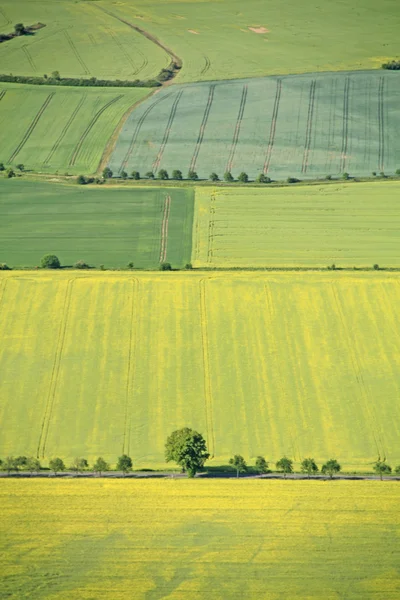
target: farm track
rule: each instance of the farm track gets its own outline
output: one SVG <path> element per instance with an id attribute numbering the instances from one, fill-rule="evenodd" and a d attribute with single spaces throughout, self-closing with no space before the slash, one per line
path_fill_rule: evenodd
<path id="1" fill-rule="evenodd" d="M 167 195 L 165 198 L 163 212 L 163 217 L 161 226 L 160 247 L 160 255 L 159 260 L 160 264 L 166 261 L 167 256 L 168 234 L 168 228 L 170 212 L 171 204 L 171 196 Z"/>
<path id="2" fill-rule="evenodd" d="M 314 112 L 315 98 L 316 80 L 313 80 L 310 85 L 309 100 L 308 113 L 306 129 L 306 133 L 304 149 L 302 166 L 301 170 L 304 174 L 307 172 L 309 156 L 310 151 L 311 147 L 313 122 Z"/>
<path id="3" fill-rule="evenodd" d="M 56 350 L 51 375 L 49 391 L 46 403 L 44 415 L 37 448 L 37 458 L 45 457 L 46 446 L 51 418 L 52 416 L 60 369 L 68 322 L 72 291 L 74 280 L 70 279 L 67 283 L 61 320 L 59 330 Z"/>
<path id="4" fill-rule="evenodd" d="M 178 105 L 183 94 L 184 90 L 181 90 L 177 95 L 173 103 L 169 117 L 164 134 L 160 148 L 156 159 L 153 164 L 153 171 L 155 171 L 159 168 L 169 137 L 170 133 L 175 117 Z"/>
<path id="5" fill-rule="evenodd" d="M 64 138 L 66 134 L 79 112 L 87 97 L 87 94 L 84 94 L 65 125 L 60 134 L 43 163 L 44 166 L 48 164 L 60 145 Z"/>
<path id="6" fill-rule="evenodd" d="M 12 23 L 11 19 L 9 19 L 9 18 L 5 12 L 3 8 L 0 7 L 0 14 L 2 14 L 5 21 L 6 21 L 5 25 L 8 25 Z"/>
<path id="7" fill-rule="evenodd" d="M 240 130 L 244 112 L 246 104 L 248 90 L 248 86 L 246 83 L 243 87 L 241 100 L 233 138 L 230 153 L 227 164 L 226 169 L 227 172 L 231 172 L 234 158 L 238 141 L 240 134 Z"/>
<path id="8" fill-rule="evenodd" d="M 205 409 L 207 436 L 207 444 L 210 451 L 210 458 L 215 457 L 215 436 L 213 420 L 213 409 L 211 380 L 210 369 L 210 363 L 208 341 L 208 320 L 206 300 L 206 291 L 205 287 L 207 279 L 201 279 L 199 283 L 200 287 L 200 309 L 201 325 L 202 345 L 204 380 Z"/>
<path id="9" fill-rule="evenodd" d="M 133 331 L 137 322 L 137 303 L 139 286 L 139 282 L 137 278 L 133 278 L 131 282 L 132 284 L 132 298 L 131 303 L 130 326 L 127 375 L 126 386 L 125 404 L 124 427 L 122 454 L 130 454 L 130 439 L 132 420 L 131 400 L 133 389 L 136 360 L 137 333 L 135 330 L 135 336 Z"/>
<path id="10" fill-rule="evenodd" d="M 64 34 L 66 39 L 74 54 L 84 71 L 85 76 L 86 75 L 90 75 L 90 72 L 87 66 L 76 47 L 67 30 L 64 30 Z"/>
<path id="11" fill-rule="evenodd" d="M 343 101 L 343 114 L 342 137 L 342 145 L 340 167 L 340 172 L 344 172 L 346 165 L 347 154 L 348 144 L 348 134 L 349 126 L 348 128 L 349 114 L 349 106 L 350 84 L 350 78 L 346 77 L 345 81 Z"/>
<path id="12" fill-rule="evenodd" d="M 80 151 L 86 138 L 89 134 L 91 130 L 101 116 L 111 105 L 120 100 L 124 96 L 121 94 L 111 100 L 102 107 L 94 116 L 85 130 L 77 144 L 74 150 L 69 162 L 69 166 L 74 166 Z"/>
<path id="13" fill-rule="evenodd" d="M 25 45 L 21 47 L 31 67 L 34 72 L 37 72 L 37 68 L 28 49 L 26 45 Z"/>
<path id="14" fill-rule="evenodd" d="M 55 94 L 56 93 L 52 91 L 46 99 L 31 123 L 24 135 L 21 141 L 10 157 L 9 156 L 8 162 L 10 163 L 14 160 L 28 140 L 31 135 L 36 127 L 39 121 Z"/>
<path id="15" fill-rule="evenodd" d="M 266 156 L 263 169 L 263 173 L 267 175 L 270 165 L 273 149 L 276 131 L 276 127 L 279 110 L 279 106 L 280 102 L 282 87 L 282 81 L 278 78 L 276 86 L 276 92 L 274 104 L 270 129 L 270 133 Z"/>
<path id="16" fill-rule="evenodd" d="M 210 69 L 211 65 L 210 59 L 205 55 L 204 56 L 205 64 L 201 72 L 201 75 L 203 75 Z"/>
<path id="17" fill-rule="evenodd" d="M 0 90 L 0 102 L 3 99 L 7 92 L 6 90 L 2 90 L 1 92 Z"/>
<path id="18" fill-rule="evenodd" d="M 195 148 L 190 165 L 190 170 L 195 170 L 196 164 L 203 139 L 209 116 L 214 97 L 215 88 L 215 84 L 210 86 L 207 102 L 199 132 L 198 137 Z"/>
<path id="19" fill-rule="evenodd" d="M 137 48 L 134 50 L 139 54 L 140 54 L 143 60 L 142 64 L 137 68 L 137 66 L 134 62 L 129 54 L 117 36 L 113 33 L 111 29 L 107 28 L 110 36 L 121 51 L 125 58 L 127 62 L 129 62 L 133 70 L 131 75 L 135 75 L 141 72 L 148 64 L 148 60 L 146 56 Z"/>
<path id="20" fill-rule="evenodd" d="M 385 153 L 384 142 L 384 79 L 382 76 L 379 81 L 378 92 L 378 128 L 379 132 L 378 149 L 378 167 L 380 171 L 384 171 L 384 157 Z"/>
<path id="21" fill-rule="evenodd" d="M 215 222 L 214 217 L 216 209 L 216 192 L 212 192 L 210 200 L 210 213 L 208 227 L 208 234 L 207 238 L 208 242 L 207 262 L 210 266 L 213 261 L 213 256 L 214 250 L 213 246 L 214 242 L 214 232 Z"/>

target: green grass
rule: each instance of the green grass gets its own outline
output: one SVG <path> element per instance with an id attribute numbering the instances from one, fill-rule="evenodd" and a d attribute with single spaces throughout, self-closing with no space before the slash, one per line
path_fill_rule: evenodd
<path id="1" fill-rule="evenodd" d="M 375 264 L 387 267 L 399 267 L 400 219 L 399 197 L 400 193 L 400 182 L 387 182 L 382 184 L 370 183 L 344 184 L 263 189 L 229 188 L 197 188 L 192 261 L 195 267 L 325 267 L 329 265 L 352 267 L 371 267 Z"/>
<path id="2" fill-rule="evenodd" d="M 142 172 L 164 168 L 171 174 L 173 169 L 180 169 L 186 175 L 190 168 L 196 170 L 201 178 L 207 178 L 214 171 L 222 178 L 225 171 L 231 171 L 236 178 L 244 170 L 252 179 L 263 171 L 274 179 L 284 179 L 289 176 L 301 179 L 313 179 L 330 175 L 341 176 L 345 171 L 355 176 L 371 176 L 372 172 L 392 174 L 400 167 L 400 114 L 397 108 L 400 91 L 400 75 L 396 72 L 371 71 L 354 73 L 300 75 L 183 86 L 175 85 L 162 90 L 131 113 L 122 130 L 110 160 L 113 171 L 138 169 Z"/>
<path id="3" fill-rule="evenodd" d="M 1 317 L 0 324 L 0 387 L 1 457 L 9 455 L 32 455 L 38 453 L 45 465 L 50 457 L 62 456 L 67 462 L 80 455 L 92 460 L 101 454 L 112 464 L 123 451 L 131 455 L 136 468 L 163 468 L 165 439 L 175 428 L 192 426 L 205 435 L 214 466 L 225 465 L 233 454 L 242 454 L 251 464 L 260 453 L 273 463 L 285 454 L 295 460 L 296 468 L 304 457 L 313 456 L 319 465 L 331 457 L 338 459 L 345 470 L 369 471 L 379 455 L 394 467 L 400 463 L 399 427 L 400 417 L 399 392 L 400 374 L 398 353 L 400 282 L 399 273 L 296 273 L 176 273 L 24 272 L 0 272 Z"/>
<path id="4" fill-rule="evenodd" d="M 398 482 L 329 482 L 185 480 L 143 481 L 111 480 L 17 481 L 2 480 L 0 494 L 2 509 L 0 550 L 2 554 L 2 592 L 5 598 L 19 598 L 62 600 L 123 600 L 133 597 L 137 600 L 172 599 L 246 600 L 307 598 L 312 600 L 345 598 L 349 600 L 397 599 L 400 582 L 398 540 L 400 531 Z"/>
<path id="5" fill-rule="evenodd" d="M 399 9 L 395 0 L 382 0 L 378 8 L 374 0 L 356 0 L 349 4 L 341 1 L 321 0 L 317 3 L 310 0 L 287 0 L 283 5 L 281 0 L 228 0 L 180 0 L 174 2 L 170 0 L 132 0 L 122 3 L 98 2 L 114 13 L 153 33 L 183 59 L 183 69 L 178 79 L 182 82 L 262 76 L 266 75 L 338 70 L 353 70 L 377 68 L 388 58 L 399 57 L 398 32 Z M 267 34 L 259 34 L 249 31 L 249 27 L 262 26 L 269 30 Z"/>
<path id="6" fill-rule="evenodd" d="M 35 86 L 12 84 L 0 84 L 0 126 L 2 133 L 2 139 L 0 161 L 7 165 L 14 166 L 21 163 L 28 169 L 45 173 L 66 172 L 72 174 L 96 172 L 106 145 L 124 114 L 132 106 L 149 93 L 149 89 L 95 88 L 60 88 L 49 86 Z"/>
<path id="7" fill-rule="evenodd" d="M 126 267 L 131 260 L 137 268 L 158 268 L 162 243 L 162 227 L 168 221 L 165 232 L 167 244 L 164 260 L 170 262 L 175 267 L 182 267 L 190 261 L 193 212 L 193 190 L 164 189 L 121 189 L 32 182 L 21 180 L 0 180 L 0 262 L 5 262 L 10 266 L 39 266 L 41 257 L 48 253 L 55 253 L 64 265 L 71 265 L 81 259 L 98 268 L 101 263 L 108 267 Z M 169 216 L 164 213 L 165 201 L 169 196 L 171 200 Z"/>
<path id="8" fill-rule="evenodd" d="M 22 75 L 48 76 L 57 69 L 63 77 L 93 77 L 108 79 L 148 79 L 156 76 L 162 68 L 169 63 L 169 57 L 164 51 L 120 21 L 112 19 L 96 7 L 97 3 L 69 0 L 54 1 L 6 0 L 1 2 L 0 21 L 0 33 L 10 33 L 15 23 L 22 22 L 27 26 L 41 21 L 46 27 L 38 31 L 32 36 L 25 36 L 0 44 L 0 54 L 1 72 Z"/>

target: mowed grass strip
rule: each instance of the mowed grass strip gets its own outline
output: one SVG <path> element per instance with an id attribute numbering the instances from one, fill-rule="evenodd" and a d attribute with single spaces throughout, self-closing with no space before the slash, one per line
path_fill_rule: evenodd
<path id="1" fill-rule="evenodd" d="M 244 187 L 234 188 L 196 188 L 196 203 L 192 260 L 195 267 L 324 267 L 332 265 L 350 267 L 371 267 L 375 264 L 387 267 L 399 267 L 400 211 L 398 200 L 400 192 L 400 182 L 381 183 L 335 184 L 294 188 L 257 189 Z"/>
<path id="2" fill-rule="evenodd" d="M 400 584 L 398 539 L 400 527 L 398 483 L 392 482 L 330 482 L 185 480 L 143 481 L 111 480 L 18 481 L 2 480 L 0 493 L 2 509 L 0 548 L 3 556 L 2 589 L 6 597 L 18 597 L 82 600 L 91 598 L 121 600 L 132 595 L 139 600 L 154 598 L 189 599 L 206 598 L 215 599 L 306 598 L 397 599 Z M 44 584 L 52 593 L 42 591 Z"/>
<path id="3" fill-rule="evenodd" d="M 85 186 L 2 179 L 0 183 L 0 261 L 12 266 L 36 267 L 44 254 L 55 253 L 63 265 L 72 266 L 77 260 L 83 260 L 93 266 L 125 267 L 132 261 L 136 268 L 157 268 L 161 262 L 170 262 L 173 267 L 181 268 L 190 261 L 194 197 L 194 192 L 190 189 L 135 188 L 127 189 Z"/>
<path id="4" fill-rule="evenodd" d="M 26 169 L 47 173 L 61 172 L 75 174 L 96 172 L 106 145 L 126 111 L 149 93 L 149 89 L 93 88 L 57 88 L 53 86 L 31 86 L 7 84 L 1 84 L 0 88 L 4 93 L 0 102 L 0 126 L 2 130 L 1 161 L 8 165 L 24 164 Z"/>
<path id="5" fill-rule="evenodd" d="M 300 274 L 218 273 L 85 273 L 7 272 L 1 275 L 0 371 L 4 374 L 0 383 L 2 432 L 0 456 L 39 454 L 43 462 L 56 455 L 68 461 L 79 455 L 92 460 L 101 454 L 112 464 L 124 450 L 132 456 L 136 467 L 164 467 L 164 446 L 167 436 L 178 427 L 192 426 L 204 434 L 213 457 L 212 465 L 226 464 L 232 455 L 239 452 L 251 462 L 260 453 L 273 462 L 286 453 L 298 466 L 304 457 L 313 456 L 319 464 L 334 456 L 345 469 L 370 470 L 374 461 L 385 456 L 392 466 L 399 464 L 400 378 L 398 343 L 400 324 L 397 307 L 400 299 L 399 275 L 380 273 L 309 273 L 306 279 Z"/>
<path id="6" fill-rule="evenodd" d="M 110 160 L 110 165 L 115 174 L 123 169 L 129 171 L 135 169 L 144 172 L 165 168 L 171 174 L 174 169 L 179 169 L 186 175 L 189 169 L 195 169 L 200 177 L 206 179 L 215 171 L 221 179 L 228 169 L 236 179 L 243 170 L 253 179 L 261 173 L 278 180 L 294 177 L 304 180 L 349 174 L 355 176 L 371 176 L 373 172 L 393 175 L 399 167 L 400 133 L 400 117 L 397 109 L 400 90 L 400 77 L 397 72 L 381 71 L 366 71 L 354 73 L 325 73 L 171 86 L 159 92 L 132 112 L 123 127 Z"/>

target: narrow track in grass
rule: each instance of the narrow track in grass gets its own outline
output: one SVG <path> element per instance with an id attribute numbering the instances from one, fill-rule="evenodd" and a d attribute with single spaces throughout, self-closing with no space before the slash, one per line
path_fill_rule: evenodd
<path id="1" fill-rule="evenodd" d="M 342 136 L 342 144 L 340 166 L 340 172 L 343 173 L 346 167 L 346 163 L 348 146 L 349 120 L 349 107 L 350 85 L 350 78 L 346 76 L 345 82 L 343 100 L 343 113 Z"/>
<path id="2" fill-rule="evenodd" d="M 166 261 L 167 256 L 168 236 L 168 229 L 170 212 L 171 204 L 171 196 L 167 195 L 165 198 L 163 210 L 163 217 L 161 226 L 160 247 L 160 253 L 159 260 L 160 264 Z"/>
<path id="3" fill-rule="evenodd" d="M 194 152 L 191 161 L 190 166 L 190 170 L 194 171 L 195 169 L 201 145 L 203 141 L 204 135 L 208 120 L 210 112 L 214 97 L 215 88 L 215 84 L 210 86 L 208 98 L 198 136 Z"/>
<path id="4" fill-rule="evenodd" d="M 379 80 L 378 91 L 378 134 L 379 132 L 378 141 L 378 167 L 380 171 L 384 172 L 384 159 L 385 155 L 384 140 L 384 79 L 382 76 Z"/>
<path id="5" fill-rule="evenodd" d="M 90 75 L 90 71 L 81 56 L 67 30 L 64 30 L 64 34 L 66 39 L 76 58 L 80 64 L 84 71 L 85 75 Z"/>
<path id="6" fill-rule="evenodd" d="M 231 172 L 234 158 L 238 141 L 240 134 L 240 130 L 242 121 L 247 99 L 248 87 L 247 83 L 243 87 L 239 110 L 235 128 L 231 147 L 229 156 L 226 167 L 226 172 Z"/>
<path id="7" fill-rule="evenodd" d="M 34 72 L 37 72 L 37 68 L 34 62 L 27 46 L 25 45 L 21 47 L 31 67 Z"/>
<path id="8" fill-rule="evenodd" d="M 167 124 L 165 129 L 164 134 L 159 151 L 155 160 L 152 167 L 154 172 L 159 168 L 166 146 L 168 142 L 170 133 L 175 117 L 178 106 L 184 91 L 185 90 L 181 90 L 177 95 L 173 103 Z"/>
<path id="9" fill-rule="evenodd" d="M 91 130 L 103 113 L 112 105 L 123 97 L 123 94 L 122 94 L 115 97 L 107 103 L 96 113 L 83 133 L 74 150 L 69 162 L 69 166 L 74 166 L 76 162 L 77 158 L 85 140 L 89 134 Z"/>
<path id="10" fill-rule="evenodd" d="M 273 110 L 270 131 L 269 139 L 266 156 L 263 169 L 263 173 L 267 174 L 269 169 L 275 140 L 276 128 L 277 121 L 282 88 L 282 82 L 279 78 L 276 83 L 276 91 Z"/>
<path id="11" fill-rule="evenodd" d="M 137 303 L 139 287 L 139 280 L 136 278 L 132 278 L 132 296 L 131 301 L 130 324 L 129 341 L 127 374 L 125 400 L 124 428 L 122 450 L 122 454 L 130 454 L 130 440 L 132 421 L 131 401 L 133 388 L 136 363 L 136 355 L 137 333 L 135 325 L 137 322 Z"/>
<path id="12" fill-rule="evenodd" d="M 53 92 L 48 95 L 46 99 L 31 123 L 24 135 L 21 141 L 16 148 L 10 157 L 9 156 L 8 162 L 11 163 L 16 157 L 20 152 L 26 143 L 36 127 L 39 121 L 52 99 L 55 95 L 55 92 Z"/>
<path id="13" fill-rule="evenodd" d="M 148 60 L 144 53 L 137 48 L 135 50 L 142 58 L 142 63 L 138 68 L 137 66 L 119 39 L 113 32 L 110 28 L 106 27 L 107 31 L 108 31 L 110 36 L 121 51 L 125 58 L 127 62 L 129 62 L 133 70 L 131 75 L 135 75 L 141 72 L 148 64 Z"/>
<path id="14" fill-rule="evenodd" d="M 3 8 L 0 7 L 0 14 L 2 14 L 4 19 L 7 22 L 4 24 L 8 25 L 12 23 L 11 19 L 8 17 Z"/>
<path id="15" fill-rule="evenodd" d="M 210 369 L 210 363 L 208 341 L 208 325 L 207 302 L 205 285 L 209 278 L 200 279 L 200 314 L 202 343 L 203 365 L 204 378 L 205 410 L 207 437 L 207 445 L 210 451 L 210 458 L 215 457 L 215 436 L 213 420 L 213 406 L 211 380 Z"/>
<path id="16" fill-rule="evenodd" d="M 205 64 L 202 70 L 201 71 L 201 75 L 203 75 L 210 69 L 211 65 L 210 59 L 205 54 L 204 56 Z"/>
<path id="17" fill-rule="evenodd" d="M 62 142 L 70 127 L 74 121 L 78 114 L 87 97 L 87 94 L 84 94 L 65 125 L 56 141 L 52 147 L 48 155 L 45 159 L 43 163 L 44 166 L 48 165 L 48 164 Z"/>
<path id="18" fill-rule="evenodd" d="M 314 110 L 315 100 L 316 80 L 312 80 L 310 87 L 309 98 L 308 114 L 306 128 L 305 144 L 304 147 L 303 158 L 301 172 L 306 173 L 307 172 L 309 156 L 311 147 L 313 124 Z"/>
<path id="19" fill-rule="evenodd" d="M 0 90 L 0 102 L 3 99 L 7 92 L 6 90 L 2 90 L 1 92 Z"/>

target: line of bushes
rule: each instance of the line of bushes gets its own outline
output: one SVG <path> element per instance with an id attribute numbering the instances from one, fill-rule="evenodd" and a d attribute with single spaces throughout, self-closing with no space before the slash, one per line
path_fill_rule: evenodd
<path id="1" fill-rule="evenodd" d="M 382 68 L 384 69 L 391 70 L 400 70 L 400 60 L 393 60 L 386 63 L 382 64 Z"/>
<path id="2" fill-rule="evenodd" d="M 115 87 L 134 88 L 138 87 L 145 88 L 161 87 L 161 83 L 155 79 L 147 80 L 141 80 L 137 79 L 132 81 L 126 80 L 111 80 L 97 79 L 96 77 L 86 78 L 71 78 L 52 76 L 48 77 L 47 75 L 41 76 L 27 76 L 8 74 L 0 74 L 0 82 L 14 83 L 34 85 L 72 86 L 77 87 Z"/>

